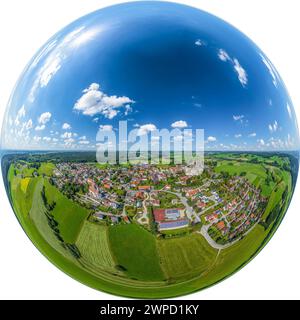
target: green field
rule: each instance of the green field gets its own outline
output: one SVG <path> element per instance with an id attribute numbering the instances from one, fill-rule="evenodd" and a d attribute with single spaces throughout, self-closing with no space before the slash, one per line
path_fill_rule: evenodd
<path id="1" fill-rule="evenodd" d="M 217 250 L 211 248 L 201 234 L 191 234 L 183 237 L 158 241 L 159 254 L 164 272 L 170 282 L 181 279 L 186 280 L 201 275 L 204 271 L 208 270 L 214 261 L 217 255 Z"/>
<path id="2" fill-rule="evenodd" d="M 79 232 L 85 220 L 89 214 L 89 211 L 68 198 L 61 193 L 57 188 L 53 186 L 45 179 L 44 182 L 46 194 L 46 197 L 49 203 L 55 201 L 56 205 L 52 213 L 55 219 L 58 223 L 60 232 L 64 240 L 68 243 L 75 243 Z"/>
<path id="3" fill-rule="evenodd" d="M 157 252 L 155 237 L 141 227 L 135 224 L 129 224 L 125 225 L 120 225 L 109 227 L 109 237 L 112 251 L 116 259 L 117 264 L 127 273 L 130 278 L 141 280 L 155 281 L 164 280 L 165 277 L 161 269 Z"/>
<path id="4" fill-rule="evenodd" d="M 110 247 L 108 237 L 107 227 L 87 221 L 86 220 L 77 239 L 76 244 L 81 254 L 81 258 L 80 261 L 93 272 L 96 274 L 100 271 L 106 271 L 116 273 L 117 269 L 115 267 L 116 265 L 113 258 Z"/>

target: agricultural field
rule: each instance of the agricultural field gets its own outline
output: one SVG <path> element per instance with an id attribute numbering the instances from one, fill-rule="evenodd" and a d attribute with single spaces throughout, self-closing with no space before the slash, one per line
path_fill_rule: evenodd
<path id="1" fill-rule="evenodd" d="M 75 202 L 69 199 L 60 192 L 45 179 L 44 184 L 46 193 L 46 197 L 49 203 L 55 202 L 56 204 L 52 212 L 55 219 L 58 223 L 61 235 L 66 242 L 71 243 L 75 243 L 79 232 L 89 214 L 88 210 L 79 205 Z"/>
<path id="2" fill-rule="evenodd" d="M 113 226 L 109 228 L 109 238 L 112 252 L 116 259 L 118 266 L 127 273 L 129 277 L 139 280 L 156 281 L 164 280 L 165 277 L 160 266 L 155 237 L 141 227 L 135 224 L 128 225 L 123 225 Z"/>
<path id="3" fill-rule="evenodd" d="M 76 245 L 79 250 L 81 254 L 80 260 L 84 265 L 88 267 L 97 275 L 98 270 L 103 271 L 115 273 L 117 272 L 116 265 L 114 258 L 111 251 L 108 236 L 108 228 L 105 226 L 90 222 L 86 220 L 80 232 L 76 241 Z M 120 273 L 122 272 L 118 271 Z"/>
<path id="4" fill-rule="evenodd" d="M 192 234 L 187 236 L 164 240 L 160 240 L 157 242 L 158 246 L 158 250 L 161 262 L 162 268 L 169 282 L 175 282 L 181 279 L 187 280 L 196 276 L 200 276 L 203 272 L 207 271 L 213 264 L 217 256 L 217 250 L 209 246 L 205 239 L 199 234 Z"/>

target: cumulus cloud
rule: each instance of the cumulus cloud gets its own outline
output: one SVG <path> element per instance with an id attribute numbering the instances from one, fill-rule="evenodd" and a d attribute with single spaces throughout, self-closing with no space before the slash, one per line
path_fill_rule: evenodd
<path id="1" fill-rule="evenodd" d="M 44 139 L 43 140 L 47 142 L 50 142 L 51 140 L 51 138 L 46 136 L 42 138 Z"/>
<path id="2" fill-rule="evenodd" d="M 256 133 L 254 132 L 252 133 L 251 133 L 247 136 L 250 137 L 256 137 Z"/>
<path id="3" fill-rule="evenodd" d="M 188 126 L 187 122 L 182 120 L 177 120 L 179 121 L 176 121 L 173 123 L 171 125 L 172 128 L 186 128 Z"/>
<path id="4" fill-rule="evenodd" d="M 212 136 L 209 136 L 207 139 L 208 142 L 213 142 L 217 141 L 216 137 Z"/>
<path id="5" fill-rule="evenodd" d="M 229 62 L 233 67 L 238 77 L 238 79 L 244 88 L 248 83 L 248 76 L 246 71 L 241 65 L 238 59 L 236 58 L 231 58 L 229 54 L 223 49 L 219 49 L 218 54 L 219 59 L 224 62 Z"/>
<path id="6" fill-rule="evenodd" d="M 228 61 L 232 60 L 231 59 L 227 52 L 225 50 L 221 49 L 219 49 L 218 54 L 219 59 L 225 62 Z"/>
<path id="7" fill-rule="evenodd" d="M 15 122 L 14 122 L 17 127 L 20 123 L 20 119 L 24 117 L 25 117 L 26 112 L 25 111 L 25 107 L 24 105 L 18 110 L 17 115 L 15 119 Z"/>
<path id="8" fill-rule="evenodd" d="M 90 143 L 88 140 L 82 140 L 78 142 L 80 143 L 78 144 L 86 145 Z"/>
<path id="9" fill-rule="evenodd" d="M 140 136 L 143 135 L 148 134 L 148 133 L 157 129 L 155 125 L 153 124 L 147 124 L 139 126 L 138 133 L 136 134 Z"/>
<path id="10" fill-rule="evenodd" d="M 234 68 L 238 76 L 238 78 L 240 82 L 243 86 L 246 86 L 248 82 L 248 76 L 244 68 L 242 67 L 237 59 L 235 59 L 233 60 L 234 66 Z"/>
<path id="11" fill-rule="evenodd" d="M 71 125 L 67 123 L 65 123 L 62 125 L 62 129 L 65 130 L 70 130 L 71 129 Z"/>
<path id="12" fill-rule="evenodd" d="M 265 145 L 265 141 L 262 139 L 258 139 L 257 141 L 260 146 L 264 146 Z"/>
<path id="13" fill-rule="evenodd" d="M 37 131 L 41 131 L 45 129 L 47 127 L 44 125 L 39 125 L 41 126 L 36 126 L 35 129 Z"/>
<path id="14" fill-rule="evenodd" d="M 39 142 L 42 138 L 39 136 L 34 136 L 33 139 L 35 142 Z"/>
<path id="15" fill-rule="evenodd" d="M 112 125 L 101 125 L 99 126 L 100 130 L 105 131 L 112 131 L 113 129 Z"/>
<path id="16" fill-rule="evenodd" d="M 62 134 L 61 137 L 61 138 L 66 139 L 68 139 L 72 137 L 73 135 L 73 133 L 71 132 L 66 132 Z"/>
<path id="17" fill-rule="evenodd" d="M 65 145 L 69 145 L 68 146 L 74 143 L 75 140 L 73 138 L 69 138 L 64 140 Z"/>
<path id="18" fill-rule="evenodd" d="M 44 112 L 46 113 L 42 113 L 38 119 L 38 123 L 42 125 L 44 125 L 48 122 L 50 121 L 51 117 L 52 116 L 50 112 Z"/>
<path id="19" fill-rule="evenodd" d="M 110 96 L 101 91 L 98 83 L 92 83 L 88 88 L 83 90 L 83 95 L 78 99 L 73 108 L 75 110 L 85 115 L 92 116 L 99 114 L 103 115 L 105 118 L 112 119 L 120 112 L 120 108 L 125 108 L 125 112 L 129 113 L 128 112 L 130 105 L 135 102 L 131 99 L 125 96 L 118 97 L 117 95 Z"/>
<path id="20" fill-rule="evenodd" d="M 235 134 L 235 138 L 241 138 L 242 136 L 242 134 Z"/>
<path id="21" fill-rule="evenodd" d="M 201 40 L 202 39 L 198 39 L 195 41 L 195 45 L 198 46 L 205 46 L 206 45 L 205 41 Z"/>
<path id="22" fill-rule="evenodd" d="M 28 121 L 24 123 L 25 129 L 28 130 L 32 129 L 33 128 L 33 124 L 32 119 L 29 119 Z"/>
<path id="23" fill-rule="evenodd" d="M 80 137 L 79 136 L 79 140 L 86 140 L 87 139 L 85 135 Z"/>

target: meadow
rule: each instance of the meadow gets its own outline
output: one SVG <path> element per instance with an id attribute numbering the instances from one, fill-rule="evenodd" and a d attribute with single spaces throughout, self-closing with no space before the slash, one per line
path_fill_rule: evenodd
<path id="1" fill-rule="evenodd" d="M 128 224 L 109 227 L 109 238 L 112 251 L 120 268 L 131 278 L 139 280 L 158 281 L 166 279 L 160 267 L 157 251 L 155 237 L 150 233 L 141 227 L 135 224 Z"/>
<path id="2" fill-rule="evenodd" d="M 208 244 L 201 234 L 191 234 L 186 236 L 171 239 L 159 240 L 157 241 L 159 254 L 162 267 L 169 283 L 192 278 L 196 276 L 200 276 L 202 273 L 210 268 L 217 256 L 217 251 Z"/>

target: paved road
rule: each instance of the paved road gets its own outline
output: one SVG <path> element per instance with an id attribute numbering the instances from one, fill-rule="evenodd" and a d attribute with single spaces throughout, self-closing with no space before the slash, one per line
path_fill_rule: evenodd
<path id="1" fill-rule="evenodd" d="M 184 205 L 186 210 L 186 213 L 189 219 L 191 220 L 195 219 L 196 222 L 200 222 L 201 221 L 200 219 L 195 212 L 192 207 L 189 206 L 187 202 L 187 199 L 184 197 L 179 193 L 170 191 L 163 190 L 159 190 L 157 191 L 161 191 L 173 194 L 179 197 L 179 198 Z"/>

